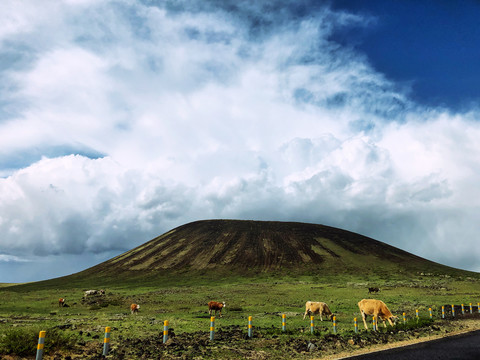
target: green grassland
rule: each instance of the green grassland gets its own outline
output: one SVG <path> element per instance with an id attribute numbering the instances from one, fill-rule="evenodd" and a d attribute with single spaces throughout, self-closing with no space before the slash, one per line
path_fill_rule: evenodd
<path id="1" fill-rule="evenodd" d="M 361 348 L 453 331 L 466 325 L 466 321 L 452 321 L 450 309 L 447 305 L 445 321 L 441 319 L 441 305 L 475 304 L 475 314 L 459 316 L 455 318 L 477 323 L 480 316 L 476 305 L 480 300 L 480 274 L 447 267 L 427 260 L 380 242 L 348 231 L 316 224 L 225 220 L 207 220 L 183 225 L 117 257 L 73 275 L 45 281 L 0 287 L 0 355 L 33 356 L 39 330 L 47 330 L 45 359 L 100 359 L 105 326 L 111 327 L 111 359 L 231 359 L 319 358 L 327 354 L 349 353 Z M 402 320 L 395 328 L 365 331 L 357 304 L 362 298 L 376 298 L 384 301 L 393 313 Z M 314 335 L 310 334 L 310 318 L 303 319 L 306 301 L 324 301 L 336 315 L 337 330 L 334 335 L 332 323 L 315 317 Z M 222 317 L 215 317 L 215 342 L 209 342 L 210 317 L 207 304 L 211 300 L 227 302 Z M 84 299 L 83 293 L 89 289 L 106 289 L 106 295 Z M 169 320 L 170 340 L 163 345 L 162 337 L 164 320 Z M 253 318 L 253 339 L 246 339 L 248 316 Z M 132 303 L 140 304 L 140 313 L 132 315 L 129 308 Z M 287 332 L 281 332 L 281 314 L 286 314 Z M 380 293 L 368 295 L 368 287 L 380 287 Z M 65 298 L 69 307 L 58 307 L 58 298 Z M 18 343 L 31 344 L 31 350 L 18 347 Z M 353 320 L 357 318 L 359 333 L 354 333 Z M 431 306 L 435 319 L 430 321 L 428 310 Z M 404 311 L 408 317 L 404 326 L 402 317 Z M 420 318 L 416 319 L 414 310 L 419 310 Z"/>
<path id="2" fill-rule="evenodd" d="M 383 300 L 394 314 L 401 318 L 404 311 L 410 322 L 415 318 L 415 309 L 419 310 L 421 318 L 427 319 L 429 306 L 433 309 L 435 318 L 439 320 L 441 305 L 464 303 L 468 312 L 468 304 L 480 302 L 480 280 L 478 276 L 465 276 L 442 274 L 418 274 L 407 277 L 390 275 L 387 279 L 372 275 L 367 279 L 344 274 L 322 275 L 295 275 L 267 273 L 261 273 L 250 276 L 215 277 L 211 275 L 164 275 L 145 279 L 125 280 L 104 279 L 105 296 L 84 302 L 83 291 L 92 288 L 88 279 L 73 281 L 58 279 L 49 281 L 0 288 L 0 334 L 6 334 L 14 328 L 18 330 L 61 329 L 65 334 L 75 336 L 81 344 L 97 343 L 100 352 L 104 328 L 108 326 L 112 327 L 112 345 L 116 339 L 137 338 L 142 339 L 161 338 L 164 320 L 168 320 L 171 328 L 175 335 L 204 332 L 204 337 L 208 338 L 210 319 L 206 303 L 211 300 L 226 301 L 226 307 L 221 318 L 216 318 L 216 331 L 221 333 L 223 329 L 239 328 L 246 333 L 248 316 L 252 316 L 255 332 L 265 339 L 277 336 L 290 338 L 311 336 L 309 318 L 303 319 L 306 300 L 326 302 L 337 316 L 337 334 L 348 336 L 353 333 L 353 318 L 357 317 L 359 329 L 363 332 L 363 325 L 356 302 L 364 298 L 375 298 Z M 315 337 L 333 334 L 332 323 L 315 318 Z M 287 335 L 281 333 L 281 313 L 287 314 Z M 139 303 L 141 307 L 138 314 L 130 315 L 129 307 L 130 303 Z M 61 308 L 57 306 L 59 297 L 66 297 L 69 307 Z M 373 295 L 368 294 L 368 286 L 380 286 L 380 293 Z M 226 355 L 221 352 L 211 357 Z M 268 346 L 263 350 L 268 355 Z M 450 316 L 449 307 L 445 312 Z M 0 355 L 2 350 L 0 337 Z"/>

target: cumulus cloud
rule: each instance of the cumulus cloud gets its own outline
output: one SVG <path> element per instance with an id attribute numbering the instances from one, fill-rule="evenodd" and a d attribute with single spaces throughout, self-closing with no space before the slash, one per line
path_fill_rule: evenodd
<path id="1" fill-rule="evenodd" d="M 91 256 L 97 260 L 125 251 L 185 222 L 207 218 L 233 218 L 306 221 L 331 225 L 365 234 L 423 256 L 456 266 L 478 270 L 471 256 L 478 250 L 457 248 L 454 257 L 446 257 L 445 247 L 454 238 L 472 249 L 478 205 L 478 111 L 452 113 L 445 109 L 425 109 L 411 102 L 405 92 L 369 66 L 368 58 L 331 40 L 332 33 L 340 27 L 367 26 L 372 20 L 318 6 L 306 16 L 297 16 L 285 6 L 275 10 L 251 1 L 236 5 L 182 2 L 173 4 L 133 1 L 78 1 L 50 2 L 48 7 L 33 1 L 22 5 L 6 1 L 0 7 L 12 14 L 0 26 L 0 49 L 4 55 L 0 69 L 2 108 L 0 119 L 0 240 L 5 259 L 27 256 Z"/>

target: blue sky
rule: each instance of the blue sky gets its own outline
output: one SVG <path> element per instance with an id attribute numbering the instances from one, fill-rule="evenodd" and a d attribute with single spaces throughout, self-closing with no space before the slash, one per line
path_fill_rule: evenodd
<path id="1" fill-rule="evenodd" d="M 75 0 L 31 2 L 2 1 L 0 9 L 0 283 L 39 280 L 77 272 L 137 246 L 177 226 L 200 219 L 224 218 L 315 222 L 358 232 L 438 262 L 480 272 L 477 239 L 480 203 L 479 86 L 479 32 L 476 22 L 480 8 L 479 2 L 349 1 L 201 1 Z"/>
<path id="2" fill-rule="evenodd" d="M 417 102 L 429 106 L 444 106 L 456 110 L 460 110 L 475 103 L 480 96 L 480 73 L 477 68 L 480 57 L 480 30 L 476 23 L 480 5 L 477 1 L 422 1 L 406 0 L 402 1 L 361 0 L 357 1 L 332 1 L 332 8 L 345 10 L 375 18 L 373 26 L 346 29 L 335 34 L 334 39 L 346 46 L 353 46 L 367 55 L 372 66 L 399 84 L 406 83 L 410 84 L 410 97 Z"/>

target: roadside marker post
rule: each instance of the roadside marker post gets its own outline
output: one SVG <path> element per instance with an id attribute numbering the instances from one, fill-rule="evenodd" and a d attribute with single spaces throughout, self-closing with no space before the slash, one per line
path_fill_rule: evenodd
<path id="1" fill-rule="evenodd" d="M 453 303 L 451 306 L 452 310 L 452 316 L 455 317 L 455 311 Z"/>
<path id="2" fill-rule="evenodd" d="M 416 311 L 416 317 L 418 323 L 419 317 L 419 312 L 417 308 Z"/>
<path id="3" fill-rule="evenodd" d="M 311 316 L 310 319 L 311 320 L 310 323 L 310 331 L 312 335 L 314 332 L 314 316 Z"/>
<path id="4" fill-rule="evenodd" d="M 166 343 L 168 341 L 168 337 L 169 321 L 167 320 L 164 321 L 163 339 L 163 343 Z"/>
<path id="5" fill-rule="evenodd" d="M 461 306 L 462 314 L 463 316 L 465 312 L 464 309 L 464 304 L 462 302 Z"/>
<path id="6" fill-rule="evenodd" d="M 445 309 L 443 305 L 442 306 L 442 319 L 445 319 Z"/>
<path id="7" fill-rule="evenodd" d="M 474 313 L 473 312 L 472 303 L 469 304 L 470 308 L 470 314 Z"/>
<path id="8" fill-rule="evenodd" d="M 285 332 L 286 330 L 286 314 L 282 314 L 282 331 Z"/>
<path id="9" fill-rule="evenodd" d="M 333 331 L 335 335 L 337 333 L 336 320 L 336 316 L 333 316 Z"/>
<path id="10" fill-rule="evenodd" d="M 406 322 L 406 314 L 407 313 L 403 312 L 403 319 L 404 325 Z"/>
<path id="11" fill-rule="evenodd" d="M 373 316 L 373 330 L 376 331 L 377 331 L 377 323 L 376 318 L 377 317 Z"/>
<path id="12" fill-rule="evenodd" d="M 429 308 L 429 314 L 431 320 L 433 318 L 432 309 L 433 308 Z"/>
<path id="13" fill-rule="evenodd" d="M 249 316 L 248 319 L 248 337 L 251 338 L 252 336 L 252 316 Z"/>
<path id="14" fill-rule="evenodd" d="M 358 328 L 357 319 L 355 316 L 354 321 L 354 327 L 355 333 L 358 333 Z"/>
<path id="15" fill-rule="evenodd" d="M 104 342 L 103 351 L 103 356 L 107 356 L 110 346 L 110 337 L 111 327 L 106 327 L 105 330 Z"/>
<path id="16" fill-rule="evenodd" d="M 40 331 L 38 341 L 36 356 L 36 360 L 41 360 L 43 356 L 44 346 L 45 341 L 46 331 Z"/>
<path id="17" fill-rule="evenodd" d="M 210 322 L 210 340 L 212 341 L 214 340 L 215 326 L 215 317 L 211 317 Z"/>
<path id="18" fill-rule="evenodd" d="M 477 303 L 477 309 L 480 314 L 480 303 Z"/>

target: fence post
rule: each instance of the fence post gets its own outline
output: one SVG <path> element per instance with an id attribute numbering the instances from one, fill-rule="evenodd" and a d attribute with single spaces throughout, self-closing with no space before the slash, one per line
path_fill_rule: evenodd
<path id="1" fill-rule="evenodd" d="M 354 327 L 355 333 L 358 333 L 358 328 L 357 319 L 355 316 L 354 321 Z"/>
<path id="2" fill-rule="evenodd" d="M 44 346 L 46 331 L 40 331 L 38 341 L 36 356 L 36 360 L 41 360 L 43 356 Z"/>
<path id="3" fill-rule="evenodd" d="M 462 303 L 461 306 L 462 314 L 463 316 L 465 311 L 464 310 L 464 304 Z"/>
<path id="4" fill-rule="evenodd" d="M 310 325 L 310 331 L 312 335 L 314 332 L 314 316 L 311 316 L 310 319 L 311 320 Z"/>
<path id="5" fill-rule="evenodd" d="M 336 316 L 333 316 L 333 331 L 335 335 L 337 333 L 336 322 Z"/>
<path id="6" fill-rule="evenodd" d="M 248 337 L 251 338 L 252 336 L 252 316 L 249 316 L 248 319 Z"/>
<path id="7" fill-rule="evenodd" d="M 286 314 L 282 314 L 282 331 L 285 332 L 286 330 Z"/>
<path id="8" fill-rule="evenodd" d="M 406 314 L 407 313 L 403 312 L 403 319 L 404 325 L 406 322 Z"/>
<path id="9" fill-rule="evenodd" d="M 163 339 L 163 343 L 166 343 L 168 340 L 168 335 L 169 321 L 167 320 L 165 320 L 164 323 Z"/>
<path id="10" fill-rule="evenodd" d="M 111 327 L 106 327 L 105 330 L 104 341 L 103 352 L 103 356 L 107 356 L 109 350 L 110 340 L 110 335 Z"/>
<path id="11" fill-rule="evenodd" d="M 210 340 L 212 341 L 214 340 L 215 326 L 215 317 L 212 316 L 210 320 Z"/>
<path id="12" fill-rule="evenodd" d="M 442 307 L 442 319 L 445 319 L 445 309 L 443 304 Z"/>
<path id="13" fill-rule="evenodd" d="M 433 318 L 432 309 L 433 308 L 429 308 L 429 312 L 430 318 L 431 320 Z"/>
<path id="14" fill-rule="evenodd" d="M 452 309 L 452 316 L 455 317 L 455 313 L 454 304 L 451 305 Z"/>

